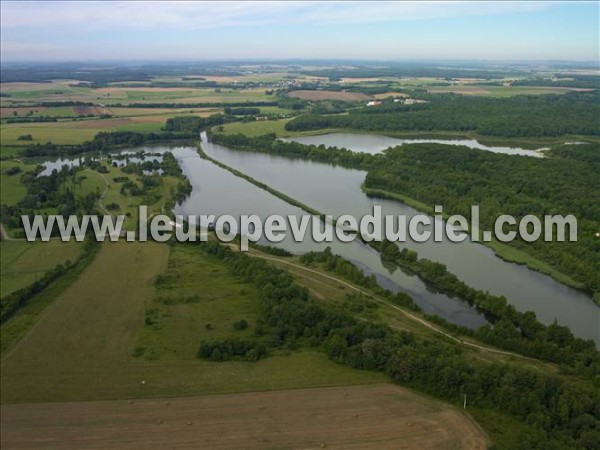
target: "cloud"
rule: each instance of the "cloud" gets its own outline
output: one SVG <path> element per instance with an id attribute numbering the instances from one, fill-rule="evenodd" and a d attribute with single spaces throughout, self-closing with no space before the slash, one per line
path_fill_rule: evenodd
<path id="1" fill-rule="evenodd" d="M 553 3 L 543 2 L 458 2 L 452 1 L 430 2 L 306 2 L 285 1 L 281 2 L 190 2 L 124 1 L 90 2 L 68 1 L 18 2 L 2 1 L 1 6 L 1 27 L 10 29 L 19 28 L 23 29 L 45 27 L 57 29 L 69 28 L 73 31 L 90 29 L 151 30 L 186 30 L 282 24 L 344 24 L 410 20 L 420 20 L 533 11 L 549 7 Z"/>
<path id="2" fill-rule="evenodd" d="M 3 60 L 148 59 L 195 59 L 252 58 L 331 58 L 352 57 L 373 59 L 400 58 L 495 58 L 510 59 L 511 54 L 520 58 L 597 59 L 598 41 L 589 38 L 599 28 L 588 6 L 561 8 L 562 2 L 500 1 L 495 2 L 451 1 L 431 2 L 341 1 L 189 2 L 163 1 L 19 1 L 1 0 L 0 5 L 0 45 Z M 481 26 L 486 18 L 493 18 L 497 26 Z M 526 14 L 548 9 L 555 9 L 532 17 Z"/>

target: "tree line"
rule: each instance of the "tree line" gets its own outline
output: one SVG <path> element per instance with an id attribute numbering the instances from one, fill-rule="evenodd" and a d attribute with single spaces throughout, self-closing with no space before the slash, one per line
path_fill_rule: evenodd
<path id="1" fill-rule="evenodd" d="M 386 326 L 358 320 L 344 312 L 328 307 L 326 302 L 311 300 L 306 289 L 297 285 L 289 273 L 262 260 L 236 253 L 214 241 L 203 244 L 203 250 L 226 262 L 232 273 L 243 281 L 252 283 L 258 288 L 263 332 L 267 334 L 266 345 L 271 347 L 308 345 L 325 352 L 332 360 L 360 369 L 385 372 L 393 381 L 456 404 L 467 394 L 473 414 L 477 417 L 481 410 L 488 410 L 507 421 L 518 421 L 521 427 L 505 429 L 497 445 L 504 448 L 537 449 L 594 449 L 600 440 L 600 391 L 589 382 L 572 377 L 566 378 L 547 371 L 533 370 L 521 364 L 507 364 L 472 358 L 454 345 L 438 340 L 420 337 L 408 331 L 396 331 Z M 200 345 L 199 352 L 201 356 L 210 358 L 214 350 L 226 346 L 234 347 L 233 343 L 223 342 L 217 345 L 205 342 Z M 240 353 L 249 346 L 239 344 Z M 245 358 L 245 354 L 234 356 Z"/>
<path id="2" fill-rule="evenodd" d="M 446 265 L 423 258 L 419 258 L 417 252 L 404 248 L 400 249 L 396 243 L 387 241 L 369 243 L 380 252 L 383 259 L 393 263 L 417 275 L 430 286 L 452 297 L 458 297 L 484 314 L 486 318 L 493 326 L 485 325 L 474 331 L 464 327 L 450 327 L 464 334 L 471 335 L 482 341 L 506 350 L 512 351 L 527 356 L 567 366 L 583 376 L 592 378 L 600 376 L 600 356 L 593 341 L 574 337 L 568 327 L 559 325 L 556 321 L 548 326 L 539 322 L 533 311 L 521 312 L 517 311 L 514 306 L 509 304 L 504 296 L 498 296 L 470 287 L 448 271 Z"/>
<path id="3" fill-rule="evenodd" d="M 197 136 L 188 133 L 170 132 L 172 131 L 144 133 L 129 131 L 116 131 L 112 132 L 101 132 L 95 135 L 91 141 L 87 141 L 81 144 L 71 145 L 60 145 L 49 142 L 42 144 L 39 143 L 27 146 L 22 152 L 23 156 L 28 157 L 47 157 L 70 156 L 88 153 L 108 153 L 121 148 L 140 146 L 146 144 L 183 140 L 189 140 Z"/>
<path id="4" fill-rule="evenodd" d="M 380 107 L 363 108 L 351 111 L 346 115 L 302 115 L 285 124 L 286 131 L 301 131 L 331 128 L 346 128 L 362 130 L 386 132 L 399 131 L 445 131 L 476 132 L 482 135 L 510 137 L 538 137 L 561 136 L 570 134 L 587 135 L 600 135 L 600 93 L 595 92 L 573 92 L 562 95 L 524 95 L 498 99 L 450 94 L 421 96 L 431 103 L 408 106 L 385 101 Z"/>
<path id="5" fill-rule="evenodd" d="M 180 116 L 166 119 L 165 130 L 168 132 L 177 132 L 184 133 L 188 136 L 197 138 L 199 132 L 206 128 L 231 122 L 239 121 L 239 119 L 233 115 L 225 114 L 215 114 L 208 117 L 190 116 Z"/>
<path id="6" fill-rule="evenodd" d="M 78 268 L 82 269 L 85 264 L 91 260 L 99 248 L 98 242 L 93 239 L 87 239 L 85 244 L 85 251 L 78 258 L 75 262 L 66 261 L 64 264 L 58 264 L 53 268 L 44 273 L 41 278 L 37 280 L 30 285 L 15 291 L 3 297 L 0 302 L 0 324 L 3 324 L 12 317 L 22 308 L 26 306 L 30 300 L 53 283 L 68 273 Z"/>
<path id="7" fill-rule="evenodd" d="M 293 158 L 306 159 L 354 168 L 364 168 L 369 166 L 375 158 L 383 156 L 357 152 L 342 148 L 300 144 L 295 142 L 286 142 L 278 140 L 275 133 L 271 133 L 254 137 L 250 137 L 240 133 L 236 134 L 223 134 L 210 129 L 207 133 L 209 140 L 217 144 L 240 150 L 266 153 Z"/>

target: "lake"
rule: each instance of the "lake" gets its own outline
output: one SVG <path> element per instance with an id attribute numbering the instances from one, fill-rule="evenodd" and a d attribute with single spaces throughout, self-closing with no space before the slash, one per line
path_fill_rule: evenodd
<path id="1" fill-rule="evenodd" d="M 407 241 L 403 245 L 418 252 L 419 256 L 445 264 L 449 270 L 470 286 L 498 295 L 503 295 L 520 311 L 534 311 L 541 322 L 549 324 L 555 320 L 571 328 L 576 335 L 593 340 L 600 345 L 600 308 L 594 304 L 589 295 L 556 282 L 552 278 L 521 265 L 506 262 L 499 258 L 487 247 L 467 240 L 461 243 L 427 241 L 423 243 Z M 360 190 L 366 175 L 365 171 L 343 168 L 338 166 L 259 153 L 234 150 L 207 142 L 204 137 L 202 144 L 204 151 L 212 157 L 257 179 L 317 210 L 338 217 L 343 214 L 350 214 L 358 218 L 370 213 L 374 205 L 381 205 L 383 214 L 404 215 L 409 219 L 420 212 L 402 203 L 390 200 L 370 198 Z"/>
<path id="2" fill-rule="evenodd" d="M 244 179 L 238 177 L 206 160 L 199 157 L 195 148 L 176 148 L 171 150 L 180 163 L 193 188 L 191 195 L 174 209 L 176 214 L 189 215 L 213 214 L 216 216 L 228 214 L 237 217 L 243 214 L 256 214 L 264 220 L 268 215 L 303 215 L 304 211 L 287 203 Z M 402 290 L 410 294 L 426 313 L 438 315 L 453 323 L 474 328 L 486 323 L 484 316 L 459 300 L 431 291 L 418 277 L 406 274 L 397 267 L 385 267 L 378 253 L 370 247 L 360 242 L 344 243 L 335 240 L 330 243 L 317 243 L 309 239 L 302 242 L 295 242 L 289 233 L 282 243 L 272 244 L 297 254 L 313 251 L 324 250 L 327 246 L 331 246 L 333 252 L 355 263 L 368 275 L 374 274 L 381 285 L 394 292 Z M 262 244 L 270 244 L 264 240 Z"/>
<path id="3" fill-rule="evenodd" d="M 475 140 L 462 139 L 454 140 L 430 139 L 401 139 L 382 135 L 370 134 L 342 133 L 331 133 L 319 135 L 297 137 L 281 139 L 284 141 L 290 141 L 308 145 L 324 145 L 328 147 L 333 146 L 359 152 L 363 152 L 373 154 L 379 153 L 388 148 L 405 144 L 420 143 L 435 143 L 462 146 L 466 146 L 470 148 L 504 154 L 537 157 L 543 157 L 542 149 L 534 150 L 530 150 L 519 148 L 496 146 L 488 146 L 481 144 Z"/>
<path id="4" fill-rule="evenodd" d="M 548 324 L 557 319 L 559 323 L 568 326 L 576 336 L 594 340 L 600 346 L 600 310 L 586 294 L 556 282 L 551 278 L 520 265 L 506 262 L 495 256 L 489 248 L 473 242 L 452 243 L 448 241 L 419 243 L 408 241 L 402 245 L 419 252 L 419 256 L 443 263 L 462 280 L 473 287 L 499 295 L 503 295 L 520 311 L 534 311 L 541 322 Z M 408 219 L 419 212 L 397 201 L 369 198 L 360 189 L 367 172 L 327 164 L 251 152 L 244 152 L 206 142 L 204 135 L 203 149 L 210 156 L 259 180 L 317 210 L 337 217 L 343 214 L 350 214 L 358 218 L 371 212 L 374 205 L 381 205 L 384 214 L 406 215 Z M 229 215 L 256 214 L 263 219 L 272 214 L 287 215 L 303 215 L 303 211 L 200 157 L 194 147 L 151 146 L 144 149 L 155 154 L 171 150 L 192 184 L 192 194 L 175 209 L 175 213 L 184 215 L 199 214 Z M 438 315 L 452 323 L 475 328 L 487 322 L 481 314 L 461 301 L 433 291 L 418 278 L 382 260 L 376 251 L 361 242 L 343 243 L 336 241 L 329 243 L 315 243 L 311 239 L 295 243 L 290 233 L 282 243 L 274 244 L 297 254 L 330 246 L 333 252 L 353 262 L 367 275 L 374 274 L 380 285 L 394 292 L 403 291 L 411 295 L 424 312 Z M 59 162 L 69 165 L 79 158 Z"/>

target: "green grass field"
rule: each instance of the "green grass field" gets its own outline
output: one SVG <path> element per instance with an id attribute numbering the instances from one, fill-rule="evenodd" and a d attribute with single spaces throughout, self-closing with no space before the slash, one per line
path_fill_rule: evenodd
<path id="1" fill-rule="evenodd" d="M 287 119 L 247 122 L 236 122 L 223 125 L 223 133 L 228 134 L 235 134 L 240 133 L 249 136 L 258 136 L 270 133 L 274 133 L 279 137 L 303 136 L 307 135 L 324 134 L 336 131 L 332 129 L 323 129 L 311 131 L 296 132 L 292 132 L 285 130 L 285 124 L 292 119 L 287 117 Z M 213 132 L 219 132 L 217 127 L 213 128 Z"/>
<path id="2" fill-rule="evenodd" d="M 68 181 L 63 183 L 60 189 L 69 189 L 73 191 L 76 196 L 84 196 L 90 193 L 100 193 L 105 189 L 106 185 L 100 173 L 90 169 L 85 169 L 76 173 L 74 183 Z"/>
<path id="3" fill-rule="evenodd" d="M 1 276 L 0 297 L 3 297 L 18 289 L 28 286 L 43 276 L 45 272 L 68 260 L 74 262 L 80 255 L 83 249 L 83 243 L 73 242 L 63 242 L 59 240 L 52 240 L 48 242 L 29 242 L 21 240 L 0 241 L 1 258 Z"/>
<path id="4" fill-rule="evenodd" d="M 143 114 L 135 116 L 130 115 L 126 116 L 107 118 L 90 118 L 52 122 L 5 124 L 0 125 L 0 142 L 3 147 L 17 146 L 22 147 L 33 144 L 51 142 L 64 145 L 77 144 L 91 140 L 98 132 L 123 131 L 150 132 L 158 132 L 162 130 L 168 118 L 186 115 L 195 115 L 203 117 L 218 113 L 219 109 L 204 109 L 195 111 L 191 113 L 187 110 L 178 109 L 165 113 L 163 109 L 158 109 L 159 113 L 149 114 L 146 109 L 142 108 Z M 18 138 L 23 135 L 32 135 L 32 140 L 23 141 Z M 132 108 L 127 108 L 127 114 L 135 113 Z M 17 154 L 16 149 L 8 154 Z"/>
<path id="5" fill-rule="evenodd" d="M 243 286 L 229 276 L 223 266 L 193 247 L 190 253 L 175 250 L 171 259 L 167 244 L 119 242 L 103 244 L 99 254 L 80 277 L 58 297 L 27 335 L 6 354 L 2 362 L 2 402 L 58 401 L 111 398 L 198 395 L 202 394 L 296 388 L 315 386 L 361 384 L 384 381 L 385 377 L 380 374 L 352 369 L 329 361 L 324 354 L 306 351 L 275 355 L 256 362 L 209 362 L 196 358 L 196 350 L 206 330 L 203 325 L 210 320 L 215 323 L 215 332 L 225 333 L 232 320 L 243 316 L 251 320 L 256 307 L 252 286 Z M 158 330 L 145 330 L 144 320 L 147 301 L 166 295 L 199 295 L 204 302 L 190 303 L 191 312 L 185 305 L 171 309 L 172 316 L 164 317 Z M 166 278 L 171 285 L 177 284 L 176 270 L 185 271 L 188 280 L 174 292 L 167 292 L 167 283 L 155 292 L 154 282 L 159 274 L 166 273 Z M 142 343 L 155 346 L 160 358 L 150 360 L 133 357 L 134 350 Z M 172 264 L 183 264 L 178 269 Z M 18 315 L 3 326 L 9 325 Z"/>
<path id="6" fill-rule="evenodd" d="M 34 169 L 36 165 L 30 164 L 26 164 L 21 162 L 4 160 L 5 161 L 0 161 L 0 204 L 14 205 L 24 198 L 27 193 L 27 188 L 20 180 L 23 173 L 30 170 Z M 5 174 L 6 170 L 17 167 L 22 171 L 12 175 Z"/>
<path id="7" fill-rule="evenodd" d="M 287 133 L 283 126 L 291 119 L 281 119 L 283 120 L 271 121 L 241 122 L 236 122 L 223 125 L 223 132 L 226 134 L 234 134 L 241 133 L 250 136 L 257 136 L 269 133 L 275 133 L 279 136 L 282 136 Z M 214 130 L 216 133 L 216 128 Z"/>
<path id="8" fill-rule="evenodd" d="M 111 214 L 127 215 L 124 225 L 125 230 L 135 230 L 138 220 L 138 208 L 141 204 L 147 206 L 148 216 L 165 212 L 165 204 L 171 195 L 171 189 L 175 187 L 179 180 L 174 177 L 166 176 L 160 177 L 161 185 L 146 191 L 144 196 L 134 196 L 123 194 L 120 191 L 123 183 L 115 181 L 115 178 L 122 177 L 127 177 L 132 181 L 141 184 L 139 175 L 125 173 L 121 168 L 110 166 L 105 162 L 104 164 L 108 169 L 108 173 L 104 175 L 104 179 L 101 179 L 102 185 L 101 192 L 103 192 L 108 181 L 108 187 L 102 200 L 104 206 L 115 203 L 120 207 Z M 100 176 L 100 174 L 91 170 L 84 172 Z"/>
<path id="9" fill-rule="evenodd" d="M 222 108 L 196 108 L 184 109 L 178 108 L 174 109 L 166 108 L 141 108 L 111 107 L 109 110 L 111 115 L 118 117 L 135 117 L 160 116 L 173 117 L 179 115 L 196 115 L 204 117 L 222 112 Z"/>
<path id="10" fill-rule="evenodd" d="M 263 114 L 271 114 L 290 115 L 297 114 L 297 111 L 291 110 L 292 109 L 281 108 L 277 106 L 265 106 L 259 108 L 262 115 Z"/>
<path id="11" fill-rule="evenodd" d="M 0 110 L 1 116 L 3 119 L 31 117 L 41 117 L 45 116 L 61 118 L 70 118 L 76 116 L 72 107 L 68 106 L 60 107 L 40 107 L 32 106 L 30 107 L 2 107 Z"/>
<path id="12" fill-rule="evenodd" d="M 259 303 L 255 289 L 229 275 L 228 270 L 216 259 L 204 254 L 197 246 L 174 245 L 171 251 L 167 270 L 161 277 L 153 299 L 146 302 L 146 310 L 149 316 L 153 316 L 156 323 L 144 327 L 137 345 L 144 358 L 177 358 L 181 355 L 193 356 L 198 348 L 198 343 L 205 339 L 244 338 L 252 336 L 254 325 L 258 316 L 258 307 Z M 233 331 L 233 323 L 243 319 L 251 325 L 245 330 Z M 210 329 L 205 328 L 210 323 Z"/>
<path id="13" fill-rule="evenodd" d="M 7 145 L 1 146 L 0 144 L 0 158 L 1 160 L 18 157 L 20 154 L 23 147 L 21 146 L 5 146 Z"/>
<path id="14" fill-rule="evenodd" d="M 60 81 L 49 83 L 30 83 L 26 82 L 12 83 L 3 83 L 0 87 L 3 93 L 11 95 L 3 100 L 3 106 L 8 107 L 16 103 L 20 106 L 32 108 L 27 105 L 37 102 L 60 101 L 75 101 L 101 103 L 107 105 L 118 103 L 154 103 L 158 102 L 171 103 L 220 102 L 226 103 L 231 102 L 266 100 L 273 98 L 265 94 L 265 88 L 239 89 L 222 88 L 216 91 L 215 88 L 202 88 L 184 87 L 168 88 L 146 87 L 126 87 L 113 86 L 94 89 L 87 87 L 72 86 Z"/>
<path id="15" fill-rule="evenodd" d="M 1 141 L 2 146 L 19 145 L 26 145 L 49 142 L 66 145 L 71 144 L 79 144 L 92 139 L 98 133 L 102 131 L 121 131 L 158 132 L 163 128 L 166 120 L 169 116 L 152 117 L 156 120 L 139 120 L 135 118 L 83 120 L 75 121 L 28 124 L 10 124 L 2 125 L 0 129 L 2 134 Z M 19 141 L 19 136 L 29 134 L 33 137 L 31 141 Z"/>
<path id="16" fill-rule="evenodd" d="M 466 84 L 463 85 L 445 86 L 435 86 L 427 87 L 428 91 L 432 93 L 443 93 L 452 92 L 460 94 L 468 95 L 485 96 L 497 98 L 504 98 L 519 95 L 534 95 L 557 94 L 564 94 L 573 90 L 572 89 L 560 87 L 528 86 L 481 86 Z"/>
<path id="17" fill-rule="evenodd" d="M 56 123 L 18 124 L 0 125 L 0 145 L 4 146 L 19 145 L 28 145 L 36 143 L 42 143 L 51 142 L 57 144 L 78 144 L 92 139 L 101 130 L 59 126 L 62 122 Z M 18 141 L 19 136 L 28 134 L 32 135 L 32 141 Z M 77 122 L 71 122 L 76 124 Z"/>
<path id="18" fill-rule="evenodd" d="M 10 90 L 10 96 L 16 100 L 27 100 L 32 101 L 44 99 L 61 99 L 68 96 L 75 95 L 81 95 L 90 91 L 89 88 L 78 88 L 61 85 L 58 85 L 54 88 L 37 89 L 35 86 L 24 86 L 24 89 L 14 90 Z M 51 83 L 42 83 L 46 86 L 51 86 Z M 25 85 L 30 83 L 21 83 Z"/>

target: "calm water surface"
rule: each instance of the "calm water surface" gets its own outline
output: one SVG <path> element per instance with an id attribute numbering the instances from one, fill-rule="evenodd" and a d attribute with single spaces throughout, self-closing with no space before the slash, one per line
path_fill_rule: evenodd
<path id="1" fill-rule="evenodd" d="M 495 256 L 492 251 L 481 245 L 466 241 L 462 243 L 408 242 L 403 245 L 415 250 L 423 257 L 446 264 L 448 269 L 471 286 L 504 296 L 521 311 L 533 310 L 542 322 L 550 323 L 556 318 L 562 324 L 569 326 L 577 336 L 593 339 L 600 345 L 600 310 L 587 295 L 558 283 L 546 276 L 518 265 L 505 262 Z M 399 202 L 369 198 L 359 189 L 366 175 L 364 171 L 342 168 L 327 164 L 232 150 L 225 147 L 209 143 L 204 138 L 203 149 L 211 156 L 322 212 L 336 216 L 351 214 L 358 218 L 371 212 L 374 205 L 381 205 L 384 214 L 405 215 L 409 218 L 419 212 Z M 199 157 L 195 148 L 187 147 L 168 148 L 152 146 L 150 151 L 157 153 L 172 151 L 192 183 L 193 193 L 174 210 L 179 215 L 201 214 L 228 215 L 256 214 L 263 219 L 272 214 L 286 215 L 303 215 L 303 211 L 223 169 Z M 288 234 L 285 240 L 276 245 L 298 254 L 330 246 L 335 253 L 353 262 L 367 274 L 374 274 L 382 286 L 393 291 L 404 291 L 410 294 L 426 313 L 439 315 L 450 322 L 475 328 L 485 323 L 483 316 L 459 300 L 432 291 L 417 277 L 405 273 L 397 267 L 383 262 L 377 252 L 360 242 L 346 243 L 316 243 L 309 239 L 298 243 Z M 76 164 L 78 159 L 46 162 L 46 167 Z"/>
<path id="2" fill-rule="evenodd" d="M 334 146 L 350 150 L 374 154 L 379 153 L 388 148 L 405 144 L 416 143 L 435 143 L 462 146 L 498 153 L 536 157 L 543 157 L 542 149 L 536 150 L 529 150 L 518 148 L 495 146 L 488 146 L 481 144 L 475 140 L 470 140 L 466 139 L 458 140 L 424 139 L 403 139 L 390 137 L 382 135 L 370 134 L 335 133 L 321 135 L 297 137 L 282 139 L 284 141 L 291 141 L 309 145 L 317 145 Z"/>
<path id="3" fill-rule="evenodd" d="M 305 214 L 303 210 L 289 204 L 243 179 L 238 177 L 206 160 L 200 158 L 194 148 L 177 148 L 172 151 L 180 162 L 185 173 L 191 181 L 193 188 L 192 194 L 181 204 L 176 207 L 175 213 L 185 215 L 213 214 L 217 216 L 227 214 L 237 217 L 243 214 L 256 214 L 264 220 L 267 216 L 275 214 L 284 215 L 300 215 Z M 394 292 L 402 290 L 410 294 L 425 312 L 443 317 L 450 322 L 475 328 L 485 323 L 483 316 L 475 310 L 457 299 L 450 298 L 445 295 L 433 292 L 417 277 L 406 274 L 397 268 L 386 268 L 377 252 L 360 242 L 344 243 L 336 241 L 329 243 L 317 243 L 309 239 L 302 242 L 295 242 L 289 233 L 284 241 L 275 245 L 297 254 L 315 250 L 322 250 L 329 245 L 333 252 L 355 263 L 367 274 L 374 274 L 382 286 Z"/>
<path id="4" fill-rule="evenodd" d="M 600 345 L 600 310 L 586 294 L 556 282 L 552 278 L 517 264 L 508 263 L 495 256 L 493 252 L 485 246 L 468 241 L 460 243 L 442 242 L 432 242 L 418 243 L 410 241 L 402 244 L 418 252 L 420 256 L 445 264 L 451 272 L 473 287 L 499 295 L 503 295 L 521 311 L 533 310 L 541 322 L 548 324 L 557 319 L 559 323 L 569 326 L 577 336 L 595 340 Z M 250 152 L 244 152 L 209 143 L 204 139 L 203 148 L 209 155 L 230 166 L 240 170 L 307 205 L 325 213 L 335 215 L 349 214 L 359 217 L 371 213 L 374 205 L 381 205 L 383 214 L 404 215 L 408 218 L 421 213 L 401 203 L 390 200 L 369 198 L 360 189 L 367 173 L 360 170 L 348 169 L 327 164 Z"/>

